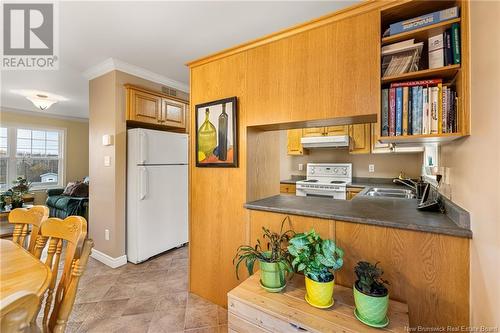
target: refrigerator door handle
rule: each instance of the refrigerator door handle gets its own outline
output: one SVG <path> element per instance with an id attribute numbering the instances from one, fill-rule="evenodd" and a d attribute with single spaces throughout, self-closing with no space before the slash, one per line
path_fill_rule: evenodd
<path id="1" fill-rule="evenodd" d="M 147 194 L 148 188 L 148 178 L 147 171 L 146 167 L 140 167 L 140 172 L 139 183 L 140 181 L 139 188 L 139 200 L 144 200 Z"/>
<path id="2" fill-rule="evenodd" d="M 140 152 L 140 158 L 139 164 L 143 164 L 146 163 L 147 157 L 147 135 L 144 131 L 140 131 L 139 134 L 139 138 L 140 148 L 139 146 Z"/>

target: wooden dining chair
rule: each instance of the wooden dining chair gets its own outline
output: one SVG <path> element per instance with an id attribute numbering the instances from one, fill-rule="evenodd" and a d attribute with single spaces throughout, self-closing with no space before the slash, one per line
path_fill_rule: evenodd
<path id="1" fill-rule="evenodd" d="M 64 287 L 60 283 L 57 290 L 54 307 L 51 313 L 48 325 L 48 331 L 55 333 L 62 333 L 64 332 L 76 298 L 77 291 L 80 278 L 83 274 L 86 268 L 89 257 L 94 244 L 93 240 L 89 239 L 85 239 L 79 258 L 75 260 L 71 270 L 71 277 L 68 285 Z"/>
<path id="2" fill-rule="evenodd" d="M 0 332 L 5 333 L 9 333 L 32 332 L 30 324 L 36 313 L 39 305 L 39 298 L 34 294 L 24 291 L 19 291 L 5 298 L 0 301 Z"/>
<path id="3" fill-rule="evenodd" d="M 52 274 L 51 279 L 45 300 L 45 305 L 42 323 L 44 332 L 52 332 L 54 329 L 63 333 L 67 318 L 59 320 L 59 312 L 67 312 L 68 307 L 65 298 L 69 299 L 74 298 L 69 307 L 68 317 L 73 304 L 75 295 L 71 296 L 73 292 L 76 296 L 76 289 L 79 279 L 85 268 L 88 258 L 87 252 L 90 253 L 89 242 L 84 243 L 87 232 L 87 222 L 83 217 L 77 216 L 70 216 L 63 220 L 56 218 L 49 218 L 41 225 L 40 234 L 36 242 L 34 257 L 40 258 L 45 247 L 48 242 L 47 255 L 45 263 L 50 269 Z M 63 246 L 65 246 L 65 252 L 64 265 L 57 288 L 56 284 L 58 280 L 59 267 Z M 52 305 L 53 307 L 52 312 L 56 319 L 52 320 L 51 329 L 49 327 L 49 319 L 51 315 Z"/>
<path id="4" fill-rule="evenodd" d="M 37 237 L 38 237 L 41 223 L 47 219 L 49 215 L 49 211 L 48 207 L 41 205 L 36 205 L 29 209 L 25 208 L 17 208 L 12 210 L 9 214 L 8 219 L 9 223 L 14 225 L 13 236 L 13 241 L 26 248 L 30 252 L 33 254 Z M 25 247 L 26 237 L 28 235 L 31 228 L 29 244 Z"/>

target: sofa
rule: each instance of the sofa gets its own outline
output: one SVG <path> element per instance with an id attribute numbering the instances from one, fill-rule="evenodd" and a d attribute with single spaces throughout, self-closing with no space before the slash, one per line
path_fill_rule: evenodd
<path id="1" fill-rule="evenodd" d="M 64 188 L 57 188 L 53 189 L 47 189 L 47 197 L 46 204 L 49 209 L 49 216 L 63 219 L 69 216 L 74 215 L 78 215 L 87 218 L 88 197 L 77 197 L 73 196 L 63 195 Z M 88 183 L 88 177 L 83 181 Z"/>

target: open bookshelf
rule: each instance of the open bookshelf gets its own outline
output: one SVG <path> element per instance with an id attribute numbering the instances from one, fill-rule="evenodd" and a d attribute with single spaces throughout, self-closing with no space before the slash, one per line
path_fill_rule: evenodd
<path id="1" fill-rule="evenodd" d="M 390 89 L 392 84 L 423 80 L 442 79 L 442 87 L 450 88 L 457 96 L 452 99 L 456 106 L 453 110 L 453 121 L 456 125 L 454 129 L 441 129 L 434 134 L 424 133 L 421 129 L 415 134 L 407 134 L 402 131 L 400 135 L 387 135 L 382 131 L 383 107 L 379 115 L 378 122 L 379 135 L 378 140 L 383 143 L 410 144 L 417 143 L 417 144 L 434 142 L 443 143 L 449 142 L 460 138 L 469 135 L 469 81 L 469 40 L 468 36 L 469 12 L 469 5 L 467 1 L 411 1 L 387 7 L 381 11 L 381 34 L 388 29 L 391 24 L 457 6 L 459 10 L 459 16 L 451 19 L 397 34 L 386 36 L 381 36 L 381 47 L 413 39 L 415 43 L 424 42 L 420 58 L 418 70 L 395 75 L 382 76 L 380 81 L 381 89 Z M 439 35 L 452 28 L 453 25 L 459 25 L 460 51 L 460 63 L 456 64 L 452 63 L 436 68 L 429 68 L 428 57 L 428 37 Z M 443 111 L 446 98 L 438 101 L 443 104 Z"/>

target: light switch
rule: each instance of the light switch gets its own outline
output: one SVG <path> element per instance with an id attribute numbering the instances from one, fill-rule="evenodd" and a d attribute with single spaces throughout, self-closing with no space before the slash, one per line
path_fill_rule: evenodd
<path id="1" fill-rule="evenodd" d="M 298 169 L 299 171 L 303 171 L 304 167 L 305 166 L 301 163 L 298 164 Z"/>
<path id="2" fill-rule="evenodd" d="M 111 166 L 111 157 L 109 156 L 104 156 L 104 166 L 108 167 Z"/>
<path id="3" fill-rule="evenodd" d="M 102 142 L 103 146 L 108 146 L 113 145 L 113 135 L 110 135 L 106 134 L 108 135 L 103 135 L 102 138 Z"/>

